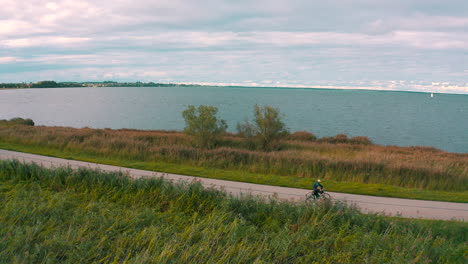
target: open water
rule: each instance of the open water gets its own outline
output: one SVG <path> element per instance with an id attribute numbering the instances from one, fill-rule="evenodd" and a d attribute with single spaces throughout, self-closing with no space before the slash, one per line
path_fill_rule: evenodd
<path id="1" fill-rule="evenodd" d="M 284 120 L 291 131 L 309 131 L 320 137 L 343 133 L 349 136 L 369 136 L 376 144 L 408 146 L 420 145 L 436 147 L 446 151 L 468 153 L 468 95 L 436 94 L 432 99 L 429 93 L 313 89 L 265 88 L 220 87 L 98 87 L 92 88 L 17 89 L 13 90 L 0 90 L 0 119 L 7 119 L 15 117 L 32 118 L 37 125 L 106 128 L 122 128 L 176 130 L 182 130 L 185 123 L 180 113 L 189 105 L 213 105 L 219 108 L 218 115 L 229 123 L 229 131 L 235 131 L 236 123 L 252 117 L 254 104 L 271 105 L 279 108 L 285 116 Z"/>

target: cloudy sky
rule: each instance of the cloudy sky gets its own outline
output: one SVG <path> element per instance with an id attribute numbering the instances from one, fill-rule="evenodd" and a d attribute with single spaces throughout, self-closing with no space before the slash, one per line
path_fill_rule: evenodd
<path id="1" fill-rule="evenodd" d="M 468 0 L 329 0 L 325 1 L 307 0 L 202 0 L 0 0 L 0 82 L 26 82 L 50 79 L 61 81 L 140 81 L 235 84 L 258 86 L 341 87 L 459 93 L 468 93 Z"/>

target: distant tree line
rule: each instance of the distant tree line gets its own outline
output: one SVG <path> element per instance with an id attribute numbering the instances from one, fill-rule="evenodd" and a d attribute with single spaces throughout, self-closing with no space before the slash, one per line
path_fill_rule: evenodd
<path id="1" fill-rule="evenodd" d="M 117 82 L 113 81 L 93 82 L 60 82 L 45 80 L 47 81 L 41 81 L 34 83 L 0 83 L 0 88 L 56 88 L 79 87 L 174 87 L 179 86 L 183 87 L 190 86 L 200 86 L 202 85 L 183 84 L 165 83 L 143 82 Z"/>
<path id="2" fill-rule="evenodd" d="M 33 120 L 28 118 L 26 119 L 21 118 L 17 117 L 7 120 L 8 119 L 1 119 L 0 121 L 0 125 L 21 125 L 34 126 L 35 124 Z"/>
<path id="3" fill-rule="evenodd" d="M 30 84 L 26 83 L 0 83 L 0 88 L 30 88 Z"/>
<path id="4" fill-rule="evenodd" d="M 143 82 L 119 82 L 109 81 L 106 81 L 102 82 L 88 82 L 82 83 L 88 86 L 110 87 L 173 87 L 178 86 L 185 87 L 189 86 L 191 87 L 196 86 L 200 86 L 202 85 L 183 84 L 165 83 Z"/>
<path id="5" fill-rule="evenodd" d="M 65 82 L 45 81 L 39 81 L 41 82 L 31 83 L 0 83 L 0 88 L 58 88 L 77 87 L 84 87 L 86 86 L 82 83 L 72 82 Z"/>
<path id="6" fill-rule="evenodd" d="M 31 86 L 31 88 L 57 88 L 76 87 L 84 87 L 84 85 L 80 83 L 72 82 L 60 82 L 58 83 L 54 81 L 39 81 L 41 82 L 33 83 Z"/>

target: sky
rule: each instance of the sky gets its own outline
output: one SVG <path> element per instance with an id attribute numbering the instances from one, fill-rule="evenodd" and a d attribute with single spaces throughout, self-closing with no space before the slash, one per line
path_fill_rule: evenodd
<path id="1" fill-rule="evenodd" d="M 0 82 L 34 82 L 44 80 L 69 81 L 134 81 L 259 86 L 341 88 L 416 91 L 468 94 L 468 0 L 286 0 L 93 0 L 0 0 Z"/>

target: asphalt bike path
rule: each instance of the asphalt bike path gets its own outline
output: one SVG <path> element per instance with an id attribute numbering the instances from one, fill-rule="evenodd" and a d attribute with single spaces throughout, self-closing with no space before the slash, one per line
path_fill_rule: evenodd
<path id="1" fill-rule="evenodd" d="M 78 168 L 82 167 L 112 172 L 119 171 L 126 173 L 131 177 L 135 179 L 145 177 L 162 177 L 173 182 L 184 181 L 192 182 L 197 181 L 207 188 L 211 188 L 222 190 L 235 196 L 243 194 L 251 194 L 255 196 L 271 197 L 275 197 L 282 200 L 286 200 L 298 202 L 304 201 L 307 193 L 312 190 L 239 182 L 198 177 L 158 172 L 101 164 L 57 158 L 52 157 L 0 149 L 0 159 L 14 159 L 28 163 L 36 163 L 48 168 L 57 167 L 68 166 L 72 168 Z M 330 192 L 326 192 L 330 194 L 333 200 L 338 200 L 355 206 L 365 213 L 379 213 L 391 216 L 397 216 L 409 218 L 435 219 L 442 220 L 455 220 L 468 221 L 468 203 L 459 203 L 393 198 Z"/>

